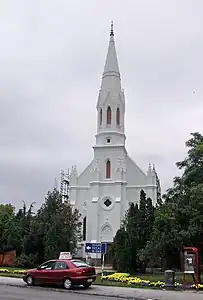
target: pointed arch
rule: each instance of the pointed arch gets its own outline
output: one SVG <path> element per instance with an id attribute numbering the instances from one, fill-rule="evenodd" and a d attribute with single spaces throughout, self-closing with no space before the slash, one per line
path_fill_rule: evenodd
<path id="1" fill-rule="evenodd" d="M 109 222 L 105 222 L 101 227 L 101 233 L 106 234 L 112 234 L 113 232 L 113 230 L 111 224 Z"/>
<path id="2" fill-rule="evenodd" d="M 86 221 L 86 215 L 83 219 L 83 241 L 86 241 L 86 224 L 87 226 Z"/>
<path id="3" fill-rule="evenodd" d="M 106 161 L 106 178 L 110 178 L 111 176 L 111 163 L 109 159 Z"/>
<path id="4" fill-rule="evenodd" d="M 111 233 L 111 229 L 109 225 L 105 225 L 102 230 L 103 235 L 104 234 L 107 234 Z"/>
<path id="5" fill-rule="evenodd" d="M 106 118 L 107 120 L 106 121 L 107 125 L 110 125 L 111 123 L 111 107 L 109 106 L 108 105 Z"/>
<path id="6" fill-rule="evenodd" d="M 100 115 L 99 117 L 100 127 L 102 124 L 102 118 L 103 112 L 101 107 L 100 111 Z"/>
<path id="7" fill-rule="evenodd" d="M 120 125 L 120 111 L 119 107 L 117 107 L 116 114 L 116 124 L 119 125 Z"/>

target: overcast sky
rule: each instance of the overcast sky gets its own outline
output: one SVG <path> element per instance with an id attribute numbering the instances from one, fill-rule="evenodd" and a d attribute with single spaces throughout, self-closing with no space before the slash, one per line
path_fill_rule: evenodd
<path id="1" fill-rule="evenodd" d="M 18 207 L 24 199 L 28 204 L 35 200 L 40 205 L 43 201 L 46 192 L 54 186 L 54 176 L 60 184 L 60 168 L 67 170 L 74 163 L 81 172 L 93 157 L 92 147 L 96 130 L 96 103 L 109 41 L 110 21 L 114 20 L 115 37 L 122 82 L 126 97 L 126 128 L 128 153 L 145 172 L 149 162 L 155 163 L 164 190 L 172 185 L 172 179 L 177 173 L 175 162 L 184 158 L 185 152 L 185 142 L 189 137 L 190 132 L 198 131 L 202 132 L 203 101 L 203 0 L 198 0 L 42 0 L 0 0 L 0 173 L 0 203 L 11 202 Z"/>

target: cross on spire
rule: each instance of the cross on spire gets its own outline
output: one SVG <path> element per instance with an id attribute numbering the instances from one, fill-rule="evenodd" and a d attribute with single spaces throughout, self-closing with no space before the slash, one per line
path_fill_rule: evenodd
<path id="1" fill-rule="evenodd" d="M 110 36 L 114 36 L 113 25 L 113 21 L 111 21 L 111 27 Z"/>

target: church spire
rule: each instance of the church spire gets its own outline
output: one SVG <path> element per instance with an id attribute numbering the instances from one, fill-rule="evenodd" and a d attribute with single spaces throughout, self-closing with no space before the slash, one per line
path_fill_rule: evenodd
<path id="1" fill-rule="evenodd" d="M 110 37 L 108 50 L 105 65 L 103 75 L 103 79 L 107 76 L 115 76 L 119 78 L 120 80 L 120 74 L 118 64 L 117 55 L 115 46 L 114 35 L 113 24 L 113 20 L 111 23 Z"/>
<path id="2" fill-rule="evenodd" d="M 124 92 L 121 87 L 121 82 L 117 56 L 114 37 L 114 33 L 113 22 L 111 22 L 110 33 L 108 48 L 102 79 L 101 86 L 99 93 L 97 104 L 97 130 L 96 143 L 99 144 L 113 144 L 125 145 L 124 121 L 125 109 L 125 99 Z M 114 137 L 112 132 L 116 133 Z M 104 139 L 104 134 L 106 136 Z"/>

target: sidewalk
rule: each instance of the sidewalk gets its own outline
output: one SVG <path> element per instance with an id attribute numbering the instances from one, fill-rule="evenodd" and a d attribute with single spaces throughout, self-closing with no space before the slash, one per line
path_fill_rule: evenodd
<path id="1" fill-rule="evenodd" d="M 117 272 L 115 271 L 111 268 L 104 268 L 103 272 L 106 273 L 112 273 Z M 102 268 L 100 267 L 95 267 L 96 271 L 96 274 L 101 274 L 102 272 Z"/>
<path id="2" fill-rule="evenodd" d="M 117 287 L 99 286 L 94 285 L 87 290 L 81 289 L 76 289 L 72 291 L 66 291 L 62 289 L 59 291 L 69 293 L 75 293 L 89 295 L 108 297 L 116 298 L 117 299 L 121 298 L 125 299 L 144 300 L 198 300 L 203 299 L 203 293 L 201 292 L 190 291 L 180 292 L 157 290 L 144 289 L 130 288 Z M 0 284 L 5 285 L 14 286 L 24 288 L 27 286 L 22 279 L 18 278 L 0 277 Z M 45 288 L 39 288 L 40 289 L 47 289 Z M 50 291 L 53 288 L 49 288 Z M 35 288 L 38 289 L 38 287 Z M 95 299 L 96 300 L 96 296 Z"/>

